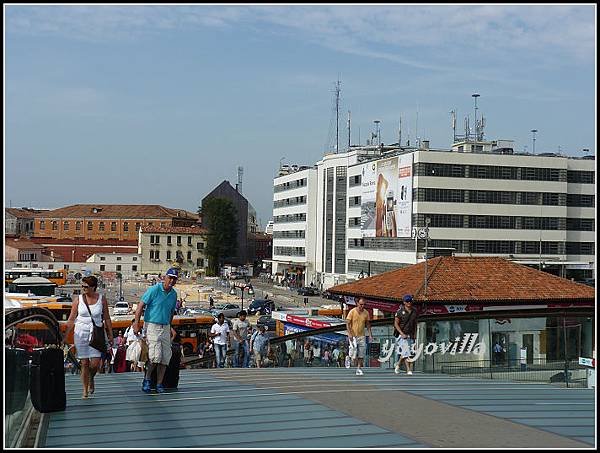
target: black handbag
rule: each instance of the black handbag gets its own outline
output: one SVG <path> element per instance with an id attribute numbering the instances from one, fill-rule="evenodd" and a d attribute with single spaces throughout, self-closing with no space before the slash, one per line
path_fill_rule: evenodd
<path id="1" fill-rule="evenodd" d="M 107 353 L 107 344 L 103 326 L 102 325 L 98 326 L 95 325 L 89 306 L 87 303 L 85 294 L 83 295 L 83 299 L 91 318 L 93 326 L 91 336 L 89 343 L 88 345 L 102 353 Z"/>

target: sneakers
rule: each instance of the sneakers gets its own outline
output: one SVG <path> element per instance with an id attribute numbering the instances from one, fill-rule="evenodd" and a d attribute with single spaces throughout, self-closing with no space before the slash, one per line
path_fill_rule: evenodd
<path id="1" fill-rule="evenodd" d="M 166 391 L 163 385 L 162 384 L 158 384 L 157 383 L 156 388 L 157 393 L 165 393 Z"/>
<path id="2" fill-rule="evenodd" d="M 356 371 L 356 375 L 358 376 L 362 376 L 364 374 L 362 370 L 359 367 Z"/>
<path id="3" fill-rule="evenodd" d="M 151 380 L 149 379 L 144 379 L 143 381 L 142 390 L 146 393 L 150 393 L 151 391 Z"/>
<path id="4" fill-rule="evenodd" d="M 399 364 L 397 364 L 394 369 L 394 373 L 396 374 L 400 374 L 400 368 Z"/>
<path id="5" fill-rule="evenodd" d="M 412 371 L 407 371 L 407 375 L 412 375 L 413 374 Z"/>
<path id="6" fill-rule="evenodd" d="M 345 366 L 348 370 L 351 366 L 351 360 L 349 356 L 346 356 L 345 362 Z"/>

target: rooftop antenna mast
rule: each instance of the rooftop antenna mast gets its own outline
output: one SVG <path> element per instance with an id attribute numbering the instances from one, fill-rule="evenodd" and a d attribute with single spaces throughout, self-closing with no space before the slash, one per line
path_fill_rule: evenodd
<path id="1" fill-rule="evenodd" d="M 340 92 L 340 88 L 341 82 L 338 77 L 338 80 L 335 87 L 336 99 L 336 143 L 335 152 L 338 153 L 339 151 L 339 114 Z"/>
<path id="2" fill-rule="evenodd" d="M 379 146 L 380 146 L 381 142 L 380 131 L 380 126 L 379 126 L 381 121 L 379 120 L 375 120 L 373 121 L 376 127 L 376 132 L 375 132 L 377 139 L 376 145 Z M 371 137 L 374 138 L 376 137 Z"/>
<path id="3" fill-rule="evenodd" d="M 476 94 L 472 94 L 472 96 L 474 99 L 475 122 L 475 140 L 479 140 L 479 127 L 477 121 L 477 98 L 481 96 L 479 94 L 475 93 Z"/>
<path id="4" fill-rule="evenodd" d="M 402 115 L 400 115 L 399 124 L 399 131 L 398 146 L 401 147 L 402 145 Z"/>
<path id="5" fill-rule="evenodd" d="M 238 166 L 237 173 L 238 171 L 238 192 L 241 194 L 243 194 L 242 188 L 243 172 L 243 168 L 242 166 Z"/>
<path id="6" fill-rule="evenodd" d="M 455 110 L 453 110 L 450 112 L 451 116 L 451 121 L 453 132 L 453 143 L 456 143 L 456 114 Z"/>
<path id="7" fill-rule="evenodd" d="M 351 145 L 351 112 L 352 111 L 348 110 L 348 118 L 347 122 L 348 136 L 348 149 L 350 149 Z"/>

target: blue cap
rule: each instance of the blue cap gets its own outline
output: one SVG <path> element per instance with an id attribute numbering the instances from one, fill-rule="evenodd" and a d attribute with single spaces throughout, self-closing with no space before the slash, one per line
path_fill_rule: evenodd
<path id="1" fill-rule="evenodd" d="M 403 302 L 412 302 L 413 300 L 413 296 L 408 294 L 403 296 Z"/>
<path id="2" fill-rule="evenodd" d="M 179 273 L 178 269 L 174 268 L 170 268 L 166 273 L 165 275 L 171 277 L 178 278 L 178 273 Z"/>

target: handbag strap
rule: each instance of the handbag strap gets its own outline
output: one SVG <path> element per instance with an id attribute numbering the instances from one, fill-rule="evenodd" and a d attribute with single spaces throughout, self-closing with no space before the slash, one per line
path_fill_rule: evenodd
<path id="1" fill-rule="evenodd" d="M 82 294 L 82 297 L 88 311 L 90 315 L 91 320 L 94 327 L 97 327 L 94 321 L 91 311 L 87 302 L 85 294 Z M 99 294 L 98 300 L 100 300 L 100 296 L 101 297 Z"/>

